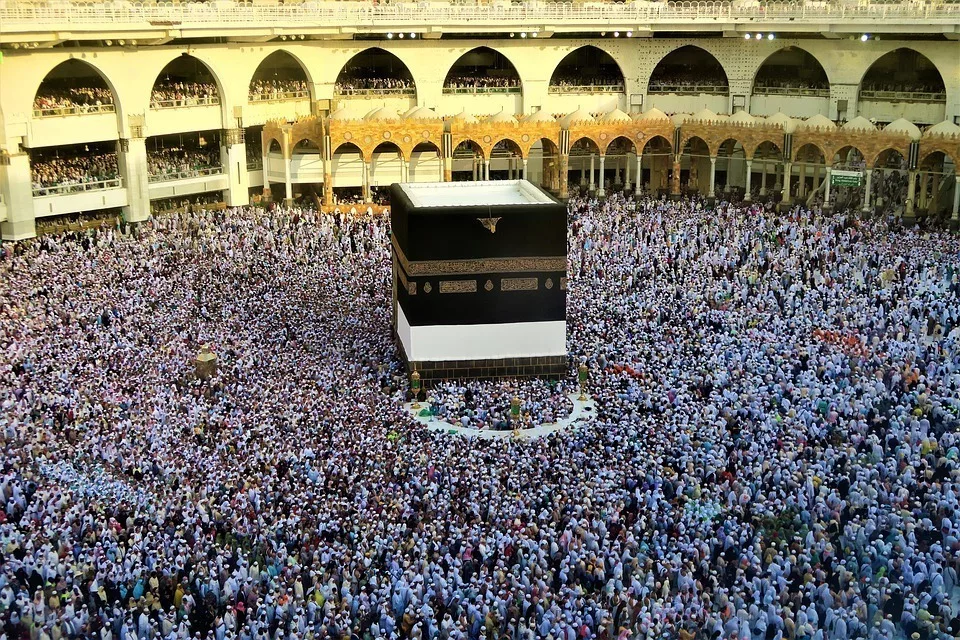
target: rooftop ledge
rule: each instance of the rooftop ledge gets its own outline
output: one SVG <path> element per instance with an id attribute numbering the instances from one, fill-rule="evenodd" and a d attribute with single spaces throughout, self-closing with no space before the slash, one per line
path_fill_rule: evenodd
<path id="1" fill-rule="evenodd" d="M 629 2 L 625 3 L 511 2 L 496 0 L 489 4 L 464 5 L 441 1 L 373 3 L 365 0 L 332 2 L 271 3 L 218 0 L 202 3 L 144 2 L 88 2 L 0 0 L 0 43 L 15 43 L 19 34 L 50 34 L 39 41 L 61 41 L 82 35 L 178 31 L 178 37 L 189 37 L 192 30 L 207 35 L 212 27 L 224 36 L 249 37 L 261 31 L 278 36 L 289 32 L 323 38 L 366 33 L 427 29 L 435 36 L 440 33 L 496 33 L 541 26 L 540 38 L 552 33 L 632 29 L 641 35 L 660 30 L 709 31 L 724 30 L 729 36 L 760 27 L 786 32 L 862 33 L 867 26 L 874 33 L 937 33 L 955 39 L 960 38 L 960 4 L 914 2 L 845 4 L 821 2 L 774 3 L 764 6 L 754 2 Z"/>

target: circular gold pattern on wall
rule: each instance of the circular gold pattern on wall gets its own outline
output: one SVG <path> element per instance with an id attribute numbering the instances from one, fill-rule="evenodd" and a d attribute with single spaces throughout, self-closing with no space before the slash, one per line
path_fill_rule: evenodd
<path id="1" fill-rule="evenodd" d="M 530 136 L 528 134 L 524 134 L 520 137 L 523 142 L 527 142 L 530 140 Z"/>
<path id="2" fill-rule="evenodd" d="M 488 135 L 487 135 L 483 137 L 483 141 L 486 143 L 490 143 L 492 141 L 492 137 Z"/>
<path id="3" fill-rule="evenodd" d="M 484 285 L 484 289 L 489 292 L 490 290 L 491 292 L 494 286 L 491 280 L 488 279 Z"/>
<path id="4" fill-rule="evenodd" d="M 383 137 L 383 138 L 389 140 L 391 137 L 391 132 L 387 131 L 386 131 L 382 133 Z"/>
<path id="5" fill-rule="evenodd" d="M 409 143 L 411 142 L 411 138 L 409 135 L 405 135 L 403 138 L 403 142 L 405 143 Z"/>
<path id="6" fill-rule="evenodd" d="M 604 140 L 609 136 L 605 133 L 601 133 L 600 132 L 599 137 L 601 140 Z"/>
<path id="7" fill-rule="evenodd" d="M 640 132 L 636 134 L 636 139 L 639 140 L 643 140 L 644 138 L 644 133 L 642 132 Z"/>
<path id="8" fill-rule="evenodd" d="M 553 280 L 551 278 L 547 278 L 544 284 L 545 288 L 549 290 L 553 288 L 554 284 Z"/>
<path id="9" fill-rule="evenodd" d="M 368 135 L 364 137 L 364 142 L 368 144 L 371 142 L 372 142 L 372 136 Z"/>
<path id="10" fill-rule="evenodd" d="M 343 135 L 344 140 L 351 140 L 353 136 L 351 132 L 347 131 L 349 132 L 345 132 Z"/>
<path id="11" fill-rule="evenodd" d="M 429 282 L 425 282 L 423 286 L 423 292 L 429 294 L 432 290 L 432 286 Z"/>
<path id="12" fill-rule="evenodd" d="M 424 130 L 421 135 L 423 139 L 429 139 L 430 137 L 430 132 L 426 130 Z"/>

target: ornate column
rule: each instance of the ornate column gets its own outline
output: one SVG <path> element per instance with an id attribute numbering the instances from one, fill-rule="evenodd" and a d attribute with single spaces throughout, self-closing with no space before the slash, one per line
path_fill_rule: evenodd
<path id="1" fill-rule="evenodd" d="M 522 161 L 522 177 L 523 181 L 528 179 L 528 158 L 523 156 Z"/>
<path id="2" fill-rule="evenodd" d="M 473 161 L 473 181 L 478 181 L 478 172 L 479 168 L 478 159 L 475 155 Z"/>
<path id="3" fill-rule="evenodd" d="M 799 165 L 799 179 L 798 184 L 797 195 L 798 199 L 802 199 L 805 196 L 806 190 L 805 180 L 806 176 L 806 163 L 802 161 Z"/>
<path id="4" fill-rule="evenodd" d="M 927 210 L 928 199 L 928 195 L 927 193 L 929 181 L 929 171 L 925 171 L 921 174 L 920 183 L 919 208 L 923 211 Z"/>
<path id="5" fill-rule="evenodd" d="M 484 181 L 490 181 L 490 159 L 485 157 L 484 164 Z"/>
<path id="6" fill-rule="evenodd" d="M 440 167 L 440 182 L 452 182 L 452 158 L 453 152 L 452 135 L 449 131 L 442 134 L 441 144 L 438 152 L 438 156 Z"/>
<path id="7" fill-rule="evenodd" d="M 816 192 L 819 188 L 820 184 L 820 170 L 821 168 L 819 164 L 814 165 L 814 170 L 812 184 L 812 191 Z"/>
<path id="8" fill-rule="evenodd" d="M 928 214 L 932 215 L 936 213 L 938 203 L 938 199 L 940 183 L 940 173 L 931 173 L 931 182 L 932 182 L 927 210 Z"/>
<path id="9" fill-rule="evenodd" d="M 590 168 L 589 191 L 596 191 L 596 185 L 594 181 L 595 177 L 595 155 L 591 153 L 590 160 Z"/>
<path id="10" fill-rule="evenodd" d="M 951 226 L 955 231 L 960 225 L 960 172 L 955 177 L 953 196 Z"/>
<path id="11" fill-rule="evenodd" d="M 225 191 L 226 205 L 231 206 L 245 206 L 249 204 L 249 175 L 246 165 L 246 150 L 243 129 L 234 128 L 221 131 L 221 161 L 223 166 L 224 174 L 228 176 L 228 187 Z"/>
<path id="12" fill-rule="evenodd" d="M 0 203 L 0 211 L 6 208 L 6 220 L 0 224 L 0 231 L 4 240 L 18 240 L 36 237 L 35 214 L 32 189 L 32 177 L 28 153 L 18 152 L 12 154 L 0 153 L 0 193 L 3 197 Z M 147 170 L 144 156 L 144 172 Z"/>
<path id="13" fill-rule="evenodd" d="M 916 170 L 910 170 L 908 173 L 908 186 L 907 199 L 905 205 L 905 217 L 912 218 L 914 217 L 914 211 L 916 192 Z"/>
<path id="14" fill-rule="evenodd" d="M 284 206 L 288 207 L 292 206 L 293 201 L 292 180 L 291 173 L 292 175 L 291 158 L 286 155 L 284 157 L 284 181 L 285 189 Z"/>
<path id="15" fill-rule="evenodd" d="M 865 177 L 864 192 L 862 210 L 863 213 L 870 213 L 871 209 L 872 185 L 872 168 L 867 167 L 865 171 L 866 176 Z"/>
<path id="16" fill-rule="evenodd" d="M 824 201 L 824 210 L 832 211 L 832 206 L 830 202 L 831 190 L 831 182 L 832 168 L 828 165 L 825 169 L 825 178 Z"/>
<path id="17" fill-rule="evenodd" d="M 761 182 L 759 195 L 762 197 L 766 195 L 767 191 L 766 187 L 767 177 L 767 163 L 765 159 L 761 161 L 762 165 Z"/>
<path id="18" fill-rule="evenodd" d="M 715 200 L 715 185 L 717 156 L 710 156 L 710 171 L 709 184 L 708 199 Z"/>
<path id="19" fill-rule="evenodd" d="M 624 183 L 623 188 L 625 194 L 631 191 L 630 168 L 630 164 L 628 155 L 624 155 Z"/>
<path id="20" fill-rule="evenodd" d="M 558 189 L 560 198 L 565 199 L 569 197 L 568 186 L 568 175 L 569 155 L 561 153 L 559 156 L 559 167 L 558 171 L 559 187 Z"/>
<path id="21" fill-rule="evenodd" d="M 783 165 L 783 178 L 782 182 L 781 205 L 785 206 L 789 205 L 790 199 L 790 185 L 792 170 L 792 166 L 790 162 L 785 162 Z"/>
<path id="22" fill-rule="evenodd" d="M 122 208 L 125 221 L 136 223 L 147 220 L 150 214 L 148 170 L 148 164 L 145 143 L 145 138 L 125 138 L 119 140 L 117 146 L 118 155 L 117 160 L 124 187 L 127 189 L 127 206 Z M 231 187 L 227 191 L 227 195 L 232 191 L 233 177 L 230 178 Z M 244 156 L 243 175 L 246 176 L 245 158 Z M 235 206 L 228 199 L 227 205 Z M 226 157 L 222 148 L 222 157 Z"/>
<path id="23" fill-rule="evenodd" d="M 371 163 L 368 161 L 364 161 L 363 165 L 362 188 L 362 201 L 365 203 L 369 203 L 371 199 L 370 181 L 372 169 Z"/>
<path id="24" fill-rule="evenodd" d="M 604 190 L 605 180 L 604 174 L 605 168 L 605 155 L 599 155 L 599 171 L 597 193 L 597 197 L 605 197 L 605 188 Z"/>
<path id="25" fill-rule="evenodd" d="M 746 167 L 745 178 L 745 189 L 744 202 L 752 202 L 752 159 L 747 158 L 745 162 Z"/>
<path id="26" fill-rule="evenodd" d="M 636 186 L 634 192 L 637 193 L 641 193 L 643 189 L 642 159 L 642 152 L 637 154 L 636 159 Z"/>
<path id="27" fill-rule="evenodd" d="M 263 202 L 272 202 L 272 193 L 268 176 L 270 163 L 269 154 L 267 147 L 262 145 L 261 153 L 262 161 L 263 181 L 262 196 Z M 326 171 L 326 161 L 324 164 L 324 171 Z M 324 182 L 326 185 L 326 178 Z"/>
<path id="28" fill-rule="evenodd" d="M 680 155 L 675 155 L 673 163 L 670 193 L 672 197 L 680 197 L 680 176 L 681 170 Z"/>
<path id="29" fill-rule="evenodd" d="M 323 206 L 328 207 L 333 207 L 333 152 L 329 134 L 323 137 Z"/>

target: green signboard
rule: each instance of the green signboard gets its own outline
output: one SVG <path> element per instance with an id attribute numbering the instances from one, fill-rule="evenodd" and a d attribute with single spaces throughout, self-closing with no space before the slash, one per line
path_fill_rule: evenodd
<path id="1" fill-rule="evenodd" d="M 842 187 L 858 187 L 862 185 L 863 181 L 863 172 L 858 171 L 838 170 L 831 170 L 831 186 Z"/>

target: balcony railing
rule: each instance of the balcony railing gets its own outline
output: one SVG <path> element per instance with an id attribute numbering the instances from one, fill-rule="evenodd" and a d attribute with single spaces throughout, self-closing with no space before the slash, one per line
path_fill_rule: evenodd
<path id="1" fill-rule="evenodd" d="M 108 30 L 122 28 L 172 28 L 180 30 L 218 28 L 324 27 L 343 26 L 365 31 L 403 31 L 418 27 L 467 24 L 483 30 L 510 31 L 519 26 L 533 24 L 624 24 L 674 25 L 680 23 L 736 23 L 757 26 L 774 23 L 862 23 L 851 27 L 852 32 L 864 23 L 884 23 L 893 19 L 904 24 L 955 24 L 960 12 L 957 3 L 917 3 L 913 2 L 848 4 L 788 2 L 747 5 L 729 2 L 642 2 L 608 3 L 533 2 L 520 4 L 459 5 L 450 1 L 376 3 L 372 0 L 348 2 L 312 1 L 300 3 L 270 4 L 230 2 L 118 2 L 84 3 L 7 0 L 0 9 L 0 21 L 8 33 L 61 28 L 68 23 L 73 31 Z"/>
<path id="2" fill-rule="evenodd" d="M 829 98 L 830 92 L 829 88 L 812 88 L 790 87 L 771 87 L 755 86 L 753 90 L 754 95 L 798 96 L 805 97 Z"/>
<path id="3" fill-rule="evenodd" d="M 521 94 L 522 90 L 520 86 L 499 87 L 495 86 L 486 87 L 480 86 L 475 87 L 443 87 L 442 92 L 445 95 L 469 95 L 492 94 Z"/>
<path id="4" fill-rule="evenodd" d="M 34 118 L 46 118 L 70 116 L 81 115 L 96 113 L 115 113 L 116 109 L 114 104 L 101 104 L 97 105 L 76 105 L 63 107 L 41 108 L 34 108 L 33 113 Z"/>
<path id="5" fill-rule="evenodd" d="M 122 179 L 118 177 L 104 180 L 78 183 L 39 187 L 33 188 L 33 196 L 37 197 L 58 196 L 77 193 L 117 188 L 122 188 Z"/>
<path id="6" fill-rule="evenodd" d="M 548 93 L 553 94 L 589 94 L 612 93 L 624 93 L 624 85 L 620 84 L 614 84 L 612 85 L 554 85 L 548 87 Z"/>
<path id="7" fill-rule="evenodd" d="M 169 172 L 157 174 L 152 174 L 148 176 L 148 183 L 154 183 L 174 181 L 222 174 L 223 170 L 222 166 L 213 166 L 181 171 Z"/>
<path id="8" fill-rule="evenodd" d="M 246 166 L 248 171 L 258 171 L 263 169 L 263 163 L 261 158 L 256 160 L 247 160 Z"/>
<path id="9" fill-rule="evenodd" d="M 715 95 L 727 95 L 729 91 L 728 86 L 714 85 L 660 85 L 649 87 L 648 94 L 665 94 L 688 95 L 710 94 Z"/>
<path id="10" fill-rule="evenodd" d="M 416 92 L 415 87 L 396 87 L 392 88 L 335 88 L 335 97 L 339 98 L 350 97 L 372 97 L 395 96 L 415 96 Z"/>
<path id="11" fill-rule="evenodd" d="M 249 102 L 275 102 L 291 100 L 309 99 L 309 91 L 302 91 L 269 92 L 261 93 L 253 93 L 249 94 Z"/>
<path id="12" fill-rule="evenodd" d="M 150 105 L 150 109 L 163 109 L 186 108 L 202 106 L 220 105 L 220 100 L 219 96 L 212 96 L 210 97 L 191 97 L 179 99 L 159 100 L 151 100 Z"/>
<path id="13" fill-rule="evenodd" d="M 890 91 L 880 90 L 861 90 L 859 95 L 861 100 L 873 101 L 896 102 L 942 102 L 946 100 L 946 94 L 937 92 Z"/>

